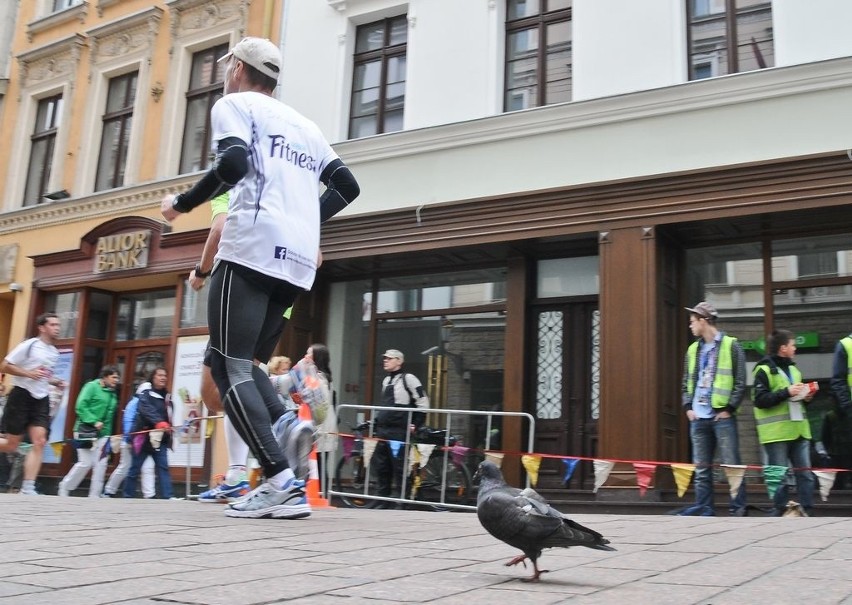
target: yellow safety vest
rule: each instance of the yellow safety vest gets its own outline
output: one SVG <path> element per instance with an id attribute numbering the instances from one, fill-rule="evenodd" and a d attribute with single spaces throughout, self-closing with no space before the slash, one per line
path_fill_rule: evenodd
<path id="1" fill-rule="evenodd" d="M 807 418 L 799 421 L 792 420 L 790 416 L 789 398 L 772 408 L 762 409 L 755 406 L 754 411 L 759 441 L 762 444 L 785 441 L 792 441 L 802 437 L 806 439 L 811 439 L 810 423 Z M 766 364 L 758 364 L 754 370 L 755 377 L 760 371 L 767 375 L 771 392 L 775 392 L 792 384 L 801 382 L 801 374 L 796 366 L 790 366 L 790 379 L 780 368 L 774 375 Z"/>
<path id="2" fill-rule="evenodd" d="M 736 339 L 725 334 L 721 339 L 715 373 L 711 393 L 711 407 L 715 409 L 725 408 L 729 404 L 734 384 L 732 353 L 732 346 Z M 694 341 L 687 350 L 687 370 L 688 374 L 687 387 L 688 396 L 693 396 L 696 379 L 696 371 L 698 364 L 698 357 L 699 341 Z"/>
<path id="3" fill-rule="evenodd" d="M 846 351 L 848 368 L 847 371 L 847 383 L 850 388 L 850 391 L 852 391 L 852 334 L 840 340 L 840 342 Z"/>

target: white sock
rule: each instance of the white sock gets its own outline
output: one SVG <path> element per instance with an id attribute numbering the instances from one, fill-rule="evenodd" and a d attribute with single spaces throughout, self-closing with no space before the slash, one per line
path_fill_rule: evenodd
<path id="1" fill-rule="evenodd" d="M 283 489 L 289 482 L 295 478 L 293 471 L 289 468 L 287 468 L 269 479 L 268 482 L 272 487 L 279 491 Z"/>
<path id="2" fill-rule="evenodd" d="M 21 491 L 34 491 L 35 489 L 35 481 L 33 480 L 23 480 L 22 483 L 21 487 Z M 291 474 L 292 476 L 292 471 Z"/>
<path id="3" fill-rule="evenodd" d="M 225 483 L 229 485 L 237 485 L 237 484 L 247 480 L 246 465 L 231 465 L 228 470 L 225 476 Z"/>

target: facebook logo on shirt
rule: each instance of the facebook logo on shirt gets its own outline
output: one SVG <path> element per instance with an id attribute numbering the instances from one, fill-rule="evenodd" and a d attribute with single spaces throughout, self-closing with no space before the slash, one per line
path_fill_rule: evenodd
<path id="1" fill-rule="evenodd" d="M 285 260 L 286 258 L 287 252 L 287 248 L 282 246 L 275 246 L 275 258 L 276 258 L 280 260 Z"/>

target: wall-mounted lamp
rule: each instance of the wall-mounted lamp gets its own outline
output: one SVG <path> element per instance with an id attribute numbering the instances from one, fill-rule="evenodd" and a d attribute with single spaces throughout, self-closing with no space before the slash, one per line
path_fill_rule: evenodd
<path id="1" fill-rule="evenodd" d="M 24 286 L 21 284 L 17 282 L 13 282 L 9 284 L 9 289 L 14 292 L 21 292 L 24 290 Z"/>

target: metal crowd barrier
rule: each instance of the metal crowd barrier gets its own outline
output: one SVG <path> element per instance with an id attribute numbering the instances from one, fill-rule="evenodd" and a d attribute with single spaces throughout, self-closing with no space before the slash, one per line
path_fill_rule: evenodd
<path id="1" fill-rule="evenodd" d="M 467 505 L 448 502 L 446 496 L 446 475 L 448 467 L 448 458 L 451 454 L 447 445 L 450 439 L 453 416 L 485 417 L 485 439 L 484 452 L 488 452 L 491 448 L 493 421 L 495 417 L 512 417 L 523 418 L 528 421 L 527 452 L 532 453 L 534 448 L 535 420 L 529 413 L 474 410 L 462 410 L 423 408 L 402 408 L 390 406 L 378 406 L 362 404 L 340 404 L 337 409 L 339 425 L 344 410 L 349 409 L 362 412 L 372 411 L 374 419 L 377 412 L 385 410 L 398 412 L 408 411 L 408 425 L 412 424 L 413 413 L 444 416 L 445 420 L 443 427 L 430 427 L 445 430 L 443 453 L 444 458 L 441 495 L 439 502 L 418 500 L 400 497 L 386 497 L 369 493 L 369 465 L 366 470 L 365 490 L 360 492 L 344 492 L 334 481 L 339 459 L 336 448 L 327 459 L 325 464 L 331 463 L 331 467 L 324 465 L 324 478 L 330 478 L 331 486 L 324 491 L 326 496 L 339 496 L 387 502 L 395 504 L 432 505 L 461 510 L 476 510 L 475 504 Z M 402 494 L 408 494 L 409 466 L 411 451 L 411 444 L 418 442 L 413 440 L 409 431 L 403 445 L 404 449 L 402 483 L 398 490 Z M 372 438 L 374 428 L 372 424 L 364 438 Z M 529 477 L 526 485 L 529 487 Z M 341 433 L 347 432 L 341 429 Z"/>

